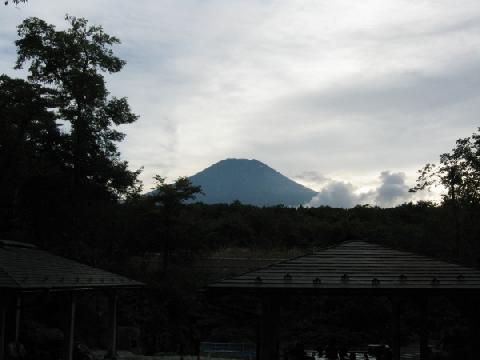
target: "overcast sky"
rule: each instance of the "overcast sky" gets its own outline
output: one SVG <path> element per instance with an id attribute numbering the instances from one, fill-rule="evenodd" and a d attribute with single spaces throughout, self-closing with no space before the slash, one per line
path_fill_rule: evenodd
<path id="1" fill-rule="evenodd" d="M 451 150 L 457 138 L 469 136 L 479 126 L 480 84 L 480 0 L 462 0 L 461 5 L 448 0 L 281 1 L 257 0 L 173 0 L 169 1 L 95 0 L 30 0 L 26 5 L 0 7 L 0 72 L 21 77 L 23 73 L 14 71 L 16 27 L 26 16 L 38 16 L 63 28 L 65 13 L 85 18 L 123 40 L 115 50 L 128 63 L 123 71 L 108 78 L 109 87 L 113 95 L 127 96 L 133 109 L 140 117 L 137 123 L 124 127 L 127 137 L 121 146 L 122 155 L 135 168 L 142 166 L 146 191 L 150 188 L 152 175 L 159 174 L 173 179 L 181 175 L 191 175 L 224 158 L 256 158 L 295 180 L 321 192 L 311 203 L 350 206 L 358 202 L 376 203 L 382 206 L 391 206 L 410 199 L 406 190 L 413 185 L 417 169 L 426 163 L 436 161 L 440 153 Z"/>

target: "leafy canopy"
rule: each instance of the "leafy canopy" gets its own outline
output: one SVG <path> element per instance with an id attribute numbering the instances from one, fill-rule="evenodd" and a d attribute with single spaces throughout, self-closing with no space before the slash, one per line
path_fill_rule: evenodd
<path id="1" fill-rule="evenodd" d="M 469 137 L 458 139 L 455 146 L 451 152 L 440 155 L 440 159 L 439 164 L 426 164 L 423 169 L 419 170 L 419 176 L 415 187 L 411 191 L 413 192 L 425 189 L 429 189 L 433 186 L 442 186 L 448 190 L 444 200 L 450 200 L 465 204 L 474 205 L 480 204 L 480 127 L 478 132 L 474 133 Z"/>
<path id="2" fill-rule="evenodd" d="M 18 5 L 20 3 L 25 3 L 29 0 L 12 0 L 12 3 L 16 5 Z M 5 0 L 4 3 L 4 5 L 8 5 L 9 4 L 9 0 Z"/>
<path id="3" fill-rule="evenodd" d="M 89 26 L 87 20 L 66 15 L 69 26 L 66 30 L 57 30 L 55 26 L 35 17 L 26 19 L 18 28 L 19 38 L 16 42 L 18 58 L 16 64 L 17 69 L 28 66 L 28 81 L 48 87 L 55 94 L 57 118 L 70 124 L 69 140 L 65 145 L 66 155 L 65 159 L 67 167 L 71 168 L 75 185 L 88 184 L 104 189 L 115 196 L 138 190 L 139 184 L 137 177 L 140 171 L 129 171 L 127 162 L 121 160 L 116 144 L 124 139 L 124 134 L 114 128 L 119 125 L 132 123 L 137 120 L 137 116 L 131 112 L 130 107 L 126 98 L 109 97 L 103 73 L 115 73 L 120 71 L 126 63 L 113 54 L 112 46 L 121 42 L 117 38 L 106 34 L 101 26 Z"/>
<path id="4" fill-rule="evenodd" d="M 52 94 L 50 90 L 20 79 L 13 79 L 5 75 L 0 75 L 0 213 L 0 230 L 9 228 L 18 210 L 18 203 L 24 186 L 32 179 L 45 178 L 62 171 L 62 163 L 61 144 L 65 140 L 58 128 L 55 115 L 49 108 L 53 106 Z M 39 190 L 39 185 L 37 181 L 35 189 Z"/>
<path id="5" fill-rule="evenodd" d="M 58 152 L 62 136 L 57 125 L 55 114 L 49 108 L 53 107 L 55 102 L 51 90 L 38 85 L 29 83 L 21 79 L 13 79 L 5 75 L 0 75 L 0 166 L 5 172 L 14 168 L 19 169 L 19 164 L 28 164 L 28 169 L 21 169 L 25 171 L 41 173 L 41 165 L 45 165 L 47 157 L 52 157 Z M 12 166 L 7 166 L 8 162 Z"/>
<path id="6" fill-rule="evenodd" d="M 179 208 L 184 202 L 195 198 L 196 194 L 202 193 L 201 187 L 192 184 L 188 177 L 179 177 L 173 184 L 166 183 L 166 178 L 157 175 L 153 177 L 156 182 L 152 198 L 170 212 L 173 212 Z"/>

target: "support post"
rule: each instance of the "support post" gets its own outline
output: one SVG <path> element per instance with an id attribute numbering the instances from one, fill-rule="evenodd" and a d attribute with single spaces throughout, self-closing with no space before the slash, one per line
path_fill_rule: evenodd
<path id="1" fill-rule="evenodd" d="M 261 299 L 259 337 L 257 343 L 257 356 L 258 360 L 279 360 L 279 303 L 271 296 L 267 296 Z"/>
<path id="2" fill-rule="evenodd" d="M 14 334 L 14 338 L 15 344 L 19 342 L 20 333 L 21 319 L 22 301 L 21 296 L 19 293 L 16 297 L 15 302 L 15 323 Z"/>
<path id="3" fill-rule="evenodd" d="M 419 299 L 420 321 L 419 333 L 420 347 L 420 360 L 425 360 L 429 359 L 428 335 L 428 297 L 423 297 Z"/>
<path id="4" fill-rule="evenodd" d="M 65 345 L 66 349 L 65 360 L 72 360 L 73 358 L 74 341 L 75 335 L 75 328 L 76 306 L 76 297 L 74 293 L 70 293 L 70 303 L 68 315 L 68 321 L 66 331 L 66 343 Z"/>
<path id="5" fill-rule="evenodd" d="M 0 300 L 0 360 L 4 360 L 5 358 L 5 348 L 6 328 L 6 320 L 7 304 L 5 300 Z"/>
<path id="6" fill-rule="evenodd" d="M 116 359 L 117 353 L 117 312 L 118 296 L 116 290 L 108 294 L 109 306 L 109 341 L 108 358 L 113 360 Z"/>
<path id="7" fill-rule="evenodd" d="M 478 345 L 480 342 L 480 326 L 479 319 L 480 321 L 478 306 L 479 299 L 478 296 L 473 296 L 466 301 L 466 309 L 465 309 L 467 317 L 470 330 L 469 332 L 468 345 L 468 360 L 478 360 Z"/>
<path id="8" fill-rule="evenodd" d="M 256 341 L 256 349 L 255 360 L 259 360 L 260 358 L 261 338 L 261 327 L 262 307 L 262 302 L 258 300 L 257 307 L 257 312 Z"/>
<path id="9" fill-rule="evenodd" d="M 391 327 L 392 333 L 391 331 L 392 343 L 391 341 L 392 347 L 392 356 L 393 360 L 400 360 L 400 299 L 396 296 L 390 297 L 391 305 Z"/>

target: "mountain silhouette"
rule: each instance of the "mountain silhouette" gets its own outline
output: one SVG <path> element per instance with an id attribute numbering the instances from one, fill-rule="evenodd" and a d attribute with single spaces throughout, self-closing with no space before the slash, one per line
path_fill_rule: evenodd
<path id="1" fill-rule="evenodd" d="M 239 159 L 225 159 L 214 164 L 189 178 L 194 185 L 200 185 L 204 194 L 197 196 L 195 201 L 203 202 L 208 204 L 219 203 L 230 203 L 237 200 L 242 203 L 260 206 L 269 206 L 282 204 L 288 206 L 296 206 L 310 201 L 316 192 L 297 183 L 261 162 L 257 160 Z"/>

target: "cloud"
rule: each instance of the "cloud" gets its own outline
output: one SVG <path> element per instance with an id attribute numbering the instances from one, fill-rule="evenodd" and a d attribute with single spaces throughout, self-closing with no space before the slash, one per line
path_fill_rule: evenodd
<path id="1" fill-rule="evenodd" d="M 48 2 L 30 1 L 24 5 L 3 7 L 0 12 L 0 67 L 11 76 L 23 76 L 25 72 L 14 72 L 16 27 L 26 16 L 38 16 L 62 29 L 65 25 L 64 15 L 85 16 L 93 24 L 102 24 L 106 32 L 119 37 L 123 42 L 113 50 L 128 63 L 121 73 L 106 76 L 112 95 L 127 96 L 134 112 L 140 115 L 139 121 L 122 129 L 128 135 L 121 146 L 122 155 L 134 169 L 144 165 L 145 189 L 150 187 L 152 173 L 172 177 L 193 174 L 223 158 L 234 157 L 262 159 L 270 166 L 289 176 L 324 188 L 323 201 L 332 203 L 344 193 L 342 206 L 365 200 L 359 197 L 359 189 L 379 187 L 371 200 L 387 206 L 400 200 L 396 193 L 402 186 L 385 181 L 385 188 L 376 178 L 383 169 L 397 169 L 410 177 L 425 163 L 434 161 L 453 146 L 456 139 L 470 134 L 478 126 L 478 106 L 480 102 L 480 1 L 462 0 L 462 6 L 452 7 L 450 1 L 367 0 L 359 3 L 348 0 L 329 1 L 209 0 L 146 0 L 139 4 L 130 0 L 100 1 L 49 0 Z M 342 185 L 322 178 L 322 173 L 346 181 Z M 304 173 L 304 169 L 319 169 L 318 173 Z"/>
<path id="2" fill-rule="evenodd" d="M 393 207 L 412 200 L 412 194 L 408 192 L 409 187 L 406 183 L 406 177 L 404 173 L 395 173 L 387 171 L 382 171 L 379 178 L 381 184 L 373 190 L 364 192 L 359 192 L 357 188 L 352 184 L 333 180 L 323 187 L 318 193 L 307 205 L 312 207 L 327 206 L 338 208 L 351 208 L 357 205 L 370 204 L 382 207 Z"/>
<path id="3" fill-rule="evenodd" d="M 323 188 L 307 205 L 312 207 L 323 206 L 328 206 L 338 208 L 349 208 L 353 207 L 359 203 L 359 196 L 355 192 L 355 188 L 352 184 L 336 181 L 332 181 Z"/>
<path id="4" fill-rule="evenodd" d="M 300 108 L 304 111 L 327 114 L 341 114 L 376 115 L 399 114 L 405 118 L 406 114 L 430 112 L 434 109 L 445 108 L 480 97 L 480 66 L 477 61 L 457 61 L 448 65 L 441 73 L 430 74 L 420 71 L 409 71 L 393 73 L 388 77 L 373 78 L 366 81 L 365 77 L 361 76 L 357 79 L 351 79 L 348 83 L 338 84 L 325 89 L 320 89 L 298 94 L 294 97 L 282 99 L 283 106 L 290 108 Z"/>
<path id="5" fill-rule="evenodd" d="M 393 173 L 385 171 L 380 174 L 381 184 L 375 191 L 376 195 L 375 200 L 376 205 L 383 207 L 392 207 L 397 205 L 406 201 L 412 196 L 408 191 L 410 187 L 405 183 L 406 177 L 404 173 Z"/>
<path id="6" fill-rule="evenodd" d="M 304 171 L 298 174 L 293 176 L 294 179 L 302 181 L 309 183 L 319 184 L 323 184 L 331 180 L 331 179 L 315 171 L 309 170 L 311 171 Z"/>

